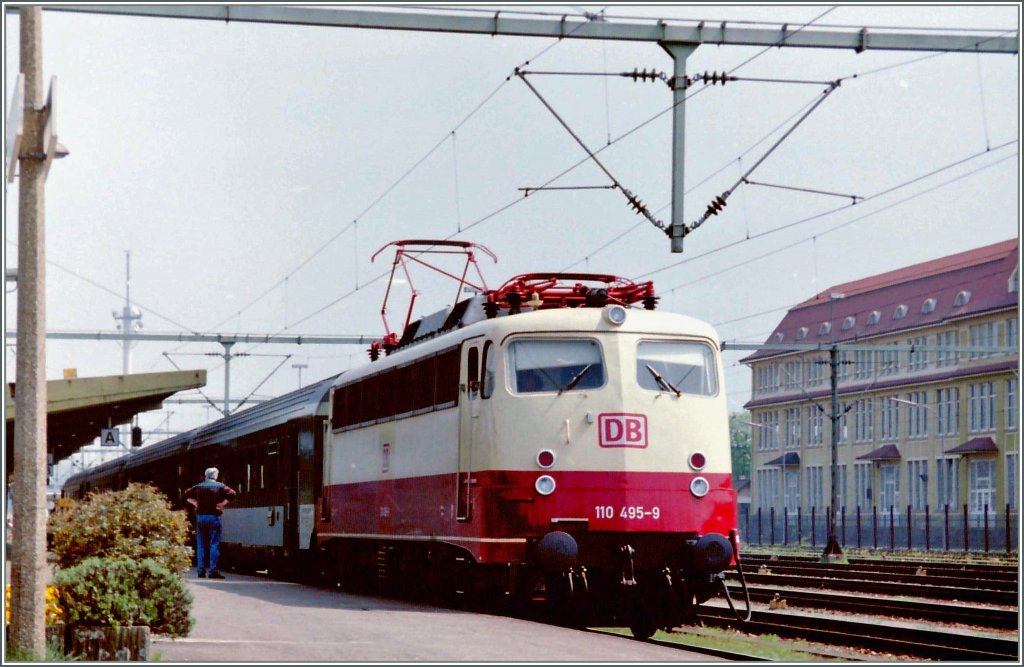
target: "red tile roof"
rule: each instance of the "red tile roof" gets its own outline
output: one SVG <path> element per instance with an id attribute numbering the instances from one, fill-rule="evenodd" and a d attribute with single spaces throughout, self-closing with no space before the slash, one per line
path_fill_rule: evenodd
<path id="1" fill-rule="evenodd" d="M 766 342 L 826 344 L 852 341 L 920 327 L 1000 309 L 1018 307 L 1019 292 L 1008 291 L 1008 280 L 1018 265 L 1018 239 L 1006 241 L 831 287 L 790 309 Z M 760 350 L 742 360 L 746 362 L 787 353 L 779 350 Z M 970 293 L 968 303 L 954 307 L 954 300 L 962 290 Z M 922 313 L 922 307 L 927 299 L 935 299 L 934 310 Z M 831 320 L 832 332 L 819 335 L 821 324 Z M 906 316 L 894 320 L 894 313 L 902 305 L 906 306 Z M 844 319 L 852 316 L 855 322 L 851 328 L 843 330 Z M 867 322 L 873 311 L 878 311 L 878 321 L 872 325 Z M 829 294 L 844 293 L 844 298 L 831 303 Z M 803 327 L 807 331 L 800 337 Z"/>

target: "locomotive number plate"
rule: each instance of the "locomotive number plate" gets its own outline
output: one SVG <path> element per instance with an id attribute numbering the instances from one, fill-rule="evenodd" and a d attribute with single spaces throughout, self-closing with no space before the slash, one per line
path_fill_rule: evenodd
<path id="1" fill-rule="evenodd" d="M 631 520 L 636 520 L 648 518 L 652 518 L 656 520 L 660 519 L 660 508 L 656 506 L 631 505 L 617 508 L 610 505 L 599 505 L 594 507 L 596 519 L 612 519 L 617 518 Z"/>

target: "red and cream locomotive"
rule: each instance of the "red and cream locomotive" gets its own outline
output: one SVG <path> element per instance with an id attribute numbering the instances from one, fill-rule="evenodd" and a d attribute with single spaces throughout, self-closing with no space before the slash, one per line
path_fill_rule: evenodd
<path id="1" fill-rule="evenodd" d="M 642 638 L 688 619 L 696 606 L 721 590 L 721 574 L 737 558 L 736 495 L 731 483 L 727 408 L 717 336 L 710 325 L 687 316 L 655 311 L 654 287 L 602 274 L 536 274 L 518 276 L 496 290 L 484 290 L 429 318 L 407 323 L 401 337 L 391 332 L 370 350 L 372 364 L 340 375 L 333 384 L 323 456 L 323 490 L 315 527 L 321 566 L 342 582 L 391 581 L 401 587 L 417 581 L 435 588 L 486 591 L 523 601 L 542 593 L 551 605 L 583 619 L 618 618 Z M 394 269 L 429 252 L 466 252 L 468 266 L 475 265 L 474 244 L 450 241 L 398 241 Z M 461 293 L 468 271 L 456 277 Z"/>

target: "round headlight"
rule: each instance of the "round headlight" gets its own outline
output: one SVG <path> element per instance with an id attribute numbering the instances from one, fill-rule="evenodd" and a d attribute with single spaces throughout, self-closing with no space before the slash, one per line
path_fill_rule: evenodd
<path id="1" fill-rule="evenodd" d="M 693 452 L 689 458 L 689 464 L 692 469 L 696 471 L 702 470 L 706 464 L 706 457 L 700 452 Z"/>
<path id="2" fill-rule="evenodd" d="M 626 309 L 619 305 L 613 305 L 606 308 L 604 312 L 606 318 L 612 325 L 622 325 L 626 319 L 627 313 Z"/>
<path id="3" fill-rule="evenodd" d="M 536 462 L 539 467 L 546 469 L 550 468 L 555 463 L 555 454 L 550 450 L 541 450 L 537 455 Z"/>
<path id="4" fill-rule="evenodd" d="M 690 488 L 691 492 L 694 496 L 699 498 L 705 496 L 709 490 L 709 483 L 704 477 L 696 477 L 691 481 Z"/>
<path id="5" fill-rule="evenodd" d="M 545 496 L 550 495 L 555 490 L 556 484 L 554 478 L 548 475 L 543 475 L 538 477 L 535 483 L 535 488 L 538 493 Z"/>

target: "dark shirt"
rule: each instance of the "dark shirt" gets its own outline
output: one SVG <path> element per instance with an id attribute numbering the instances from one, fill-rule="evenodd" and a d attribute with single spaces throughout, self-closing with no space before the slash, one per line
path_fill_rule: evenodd
<path id="1" fill-rule="evenodd" d="M 184 497 L 195 499 L 197 503 L 197 515 L 213 515 L 220 516 L 223 512 L 216 507 L 222 501 L 235 498 L 237 494 L 232 488 L 220 482 L 212 480 L 206 480 L 185 491 Z"/>

